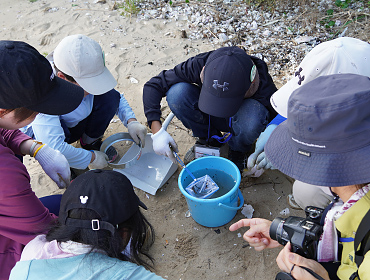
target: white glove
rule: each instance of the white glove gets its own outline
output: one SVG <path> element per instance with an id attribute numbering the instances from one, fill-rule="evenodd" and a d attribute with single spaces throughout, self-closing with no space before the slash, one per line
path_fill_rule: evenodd
<path id="1" fill-rule="evenodd" d="M 91 162 L 88 166 L 89 169 L 102 169 L 108 166 L 108 156 L 104 153 L 100 151 L 93 150 L 92 152 L 95 154 L 95 158 L 93 162 Z"/>
<path id="2" fill-rule="evenodd" d="M 178 148 L 176 143 L 173 138 L 169 135 L 163 127 L 158 131 L 158 132 L 151 136 L 151 137 L 153 141 L 153 150 L 154 150 L 156 154 L 161 155 L 167 156 L 169 158 L 175 163 L 177 163 L 176 159 L 172 151 L 174 151 L 178 153 Z"/>
<path id="3" fill-rule="evenodd" d="M 251 154 L 248 158 L 247 163 L 247 169 L 251 169 L 256 166 L 257 170 L 262 168 L 266 170 L 272 167 L 271 163 L 268 160 L 265 156 L 264 149 L 264 147 L 268 140 L 272 132 L 277 126 L 276 124 L 271 124 L 262 132 L 258 138 L 256 143 L 255 152 Z"/>
<path id="4" fill-rule="evenodd" d="M 245 177 L 254 177 L 258 178 L 259 177 L 263 174 L 265 170 L 263 169 L 257 169 L 257 167 L 255 166 L 251 169 L 245 169 L 243 172 L 242 176 Z"/>
<path id="5" fill-rule="evenodd" d="M 145 145 L 145 139 L 147 132 L 147 131 L 146 127 L 137 121 L 132 121 L 127 125 L 128 131 L 128 132 L 138 146 L 141 141 L 142 144 L 143 149 Z"/>
<path id="6" fill-rule="evenodd" d="M 36 154 L 35 158 L 39 163 L 47 175 L 57 184 L 59 188 L 65 188 L 69 186 L 70 182 L 71 173 L 69 164 L 67 160 L 63 154 L 59 151 L 53 149 L 45 144 Z"/>

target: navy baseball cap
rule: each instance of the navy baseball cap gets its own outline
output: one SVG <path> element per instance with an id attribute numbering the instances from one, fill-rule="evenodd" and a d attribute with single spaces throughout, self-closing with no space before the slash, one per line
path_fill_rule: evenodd
<path id="1" fill-rule="evenodd" d="M 95 230 L 105 229 L 114 234 L 117 225 L 127 220 L 139 210 L 139 206 L 146 210 L 148 209 L 140 200 L 135 193 L 132 185 L 129 179 L 124 175 L 116 171 L 95 169 L 88 171 L 74 179 L 62 196 L 59 215 L 59 222 L 64 225 Z M 69 211 L 73 209 L 89 209 L 95 211 L 100 217 L 99 219 L 87 220 L 77 219 L 69 217 Z"/>
<path id="2" fill-rule="evenodd" d="M 370 77 L 354 74 L 334 74 L 336 75 L 321 76 L 301 86 L 293 92 L 288 101 L 288 118 L 273 131 L 265 147 L 265 152 L 267 157 L 275 167 L 288 176 L 306 183 L 320 186 L 335 187 L 366 183 L 370 182 Z"/>
<path id="3" fill-rule="evenodd" d="M 217 117 L 227 118 L 233 116 L 239 109 L 246 93 L 250 87 L 256 75 L 256 67 L 247 53 L 238 47 L 225 47 L 216 50 L 211 53 L 208 58 L 204 70 L 204 77 L 199 100 L 199 109 L 205 113 Z"/>
<path id="4" fill-rule="evenodd" d="M 51 66 L 47 59 L 34 48 L 25 42 L 16 41 L 0 40 L 0 108 L 5 109 L 14 109 L 24 107 L 33 111 L 53 115 L 62 115 L 70 112 L 77 108 L 83 99 L 84 93 L 82 88 L 55 76 Z"/>

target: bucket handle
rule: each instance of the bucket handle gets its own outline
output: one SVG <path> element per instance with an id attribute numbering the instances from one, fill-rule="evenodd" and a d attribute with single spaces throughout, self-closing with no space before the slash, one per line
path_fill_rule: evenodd
<path id="1" fill-rule="evenodd" d="M 218 206 L 222 207 L 229 210 L 236 210 L 240 209 L 243 205 L 244 203 L 244 199 L 242 194 L 239 188 L 238 190 L 238 196 L 240 200 L 240 205 L 238 207 L 234 207 L 226 205 L 222 203 L 219 203 Z"/>

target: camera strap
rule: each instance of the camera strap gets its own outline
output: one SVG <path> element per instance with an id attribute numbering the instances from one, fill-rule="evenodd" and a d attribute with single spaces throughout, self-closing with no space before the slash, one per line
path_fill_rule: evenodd
<path id="1" fill-rule="evenodd" d="M 370 222 L 370 209 L 363 218 L 358 228 L 356 233 L 354 242 L 355 256 L 355 262 L 358 269 L 363 260 L 365 255 L 370 249 L 370 226 L 369 228 Z M 353 273 L 349 279 L 352 280 L 357 279 L 355 278 L 360 279 L 359 275 L 358 274 L 358 270 L 357 271 Z"/>
<path id="2" fill-rule="evenodd" d="M 326 280 L 323 278 L 319 275 L 310 269 L 306 267 L 302 266 L 298 266 L 301 268 L 307 271 L 308 272 L 317 279 L 320 280 Z"/>
<path id="3" fill-rule="evenodd" d="M 325 208 L 320 221 L 320 225 L 323 226 L 324 226 L 325 218 L 327 214 L 327 213 L 333 206 L 337 201 L 338 203 L 339 198 L 338 196 L 334 196 L 334 198 L 332 202 Z"/>

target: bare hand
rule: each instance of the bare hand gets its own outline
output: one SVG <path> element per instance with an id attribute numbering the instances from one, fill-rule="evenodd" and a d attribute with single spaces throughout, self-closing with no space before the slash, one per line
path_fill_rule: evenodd
<path id="1" fill-rule="evenodd" d="M 323 266 L 319 263 L 313 260 L 305 258 L 295 253 L 291 252 L 291 246 L 290 241 L 279 254 L 276 261 L 280 269 L 285 272 L 290 273 L 297 280 L 303 279 L 306 280 L 317 280 L 317 278 L 312 275 L 307 271 L 300 267 L 305 267 L 310 269 L 317 274 L 323 278 L 323 279 L 330 280 L 328 273 Z M 293 269 L 291 268 L 295 265 Z"/>
<path id="2" fill-rule="evenodd" d="M 240 220 L 236 223 L 232 224 L 229 228 L 230 231 L 234 231 L 240 228 L 245 227 L 250 227 L 250 229 L 244 233 L 243 237 L 256 251 L 260 251 L 266 248 L 275 248 L 281 245 L 269 236 L 269 232 L 270 226 L 272 222 L 265 219 L 255 218 L 252 219 L 244 219 Z"/>

